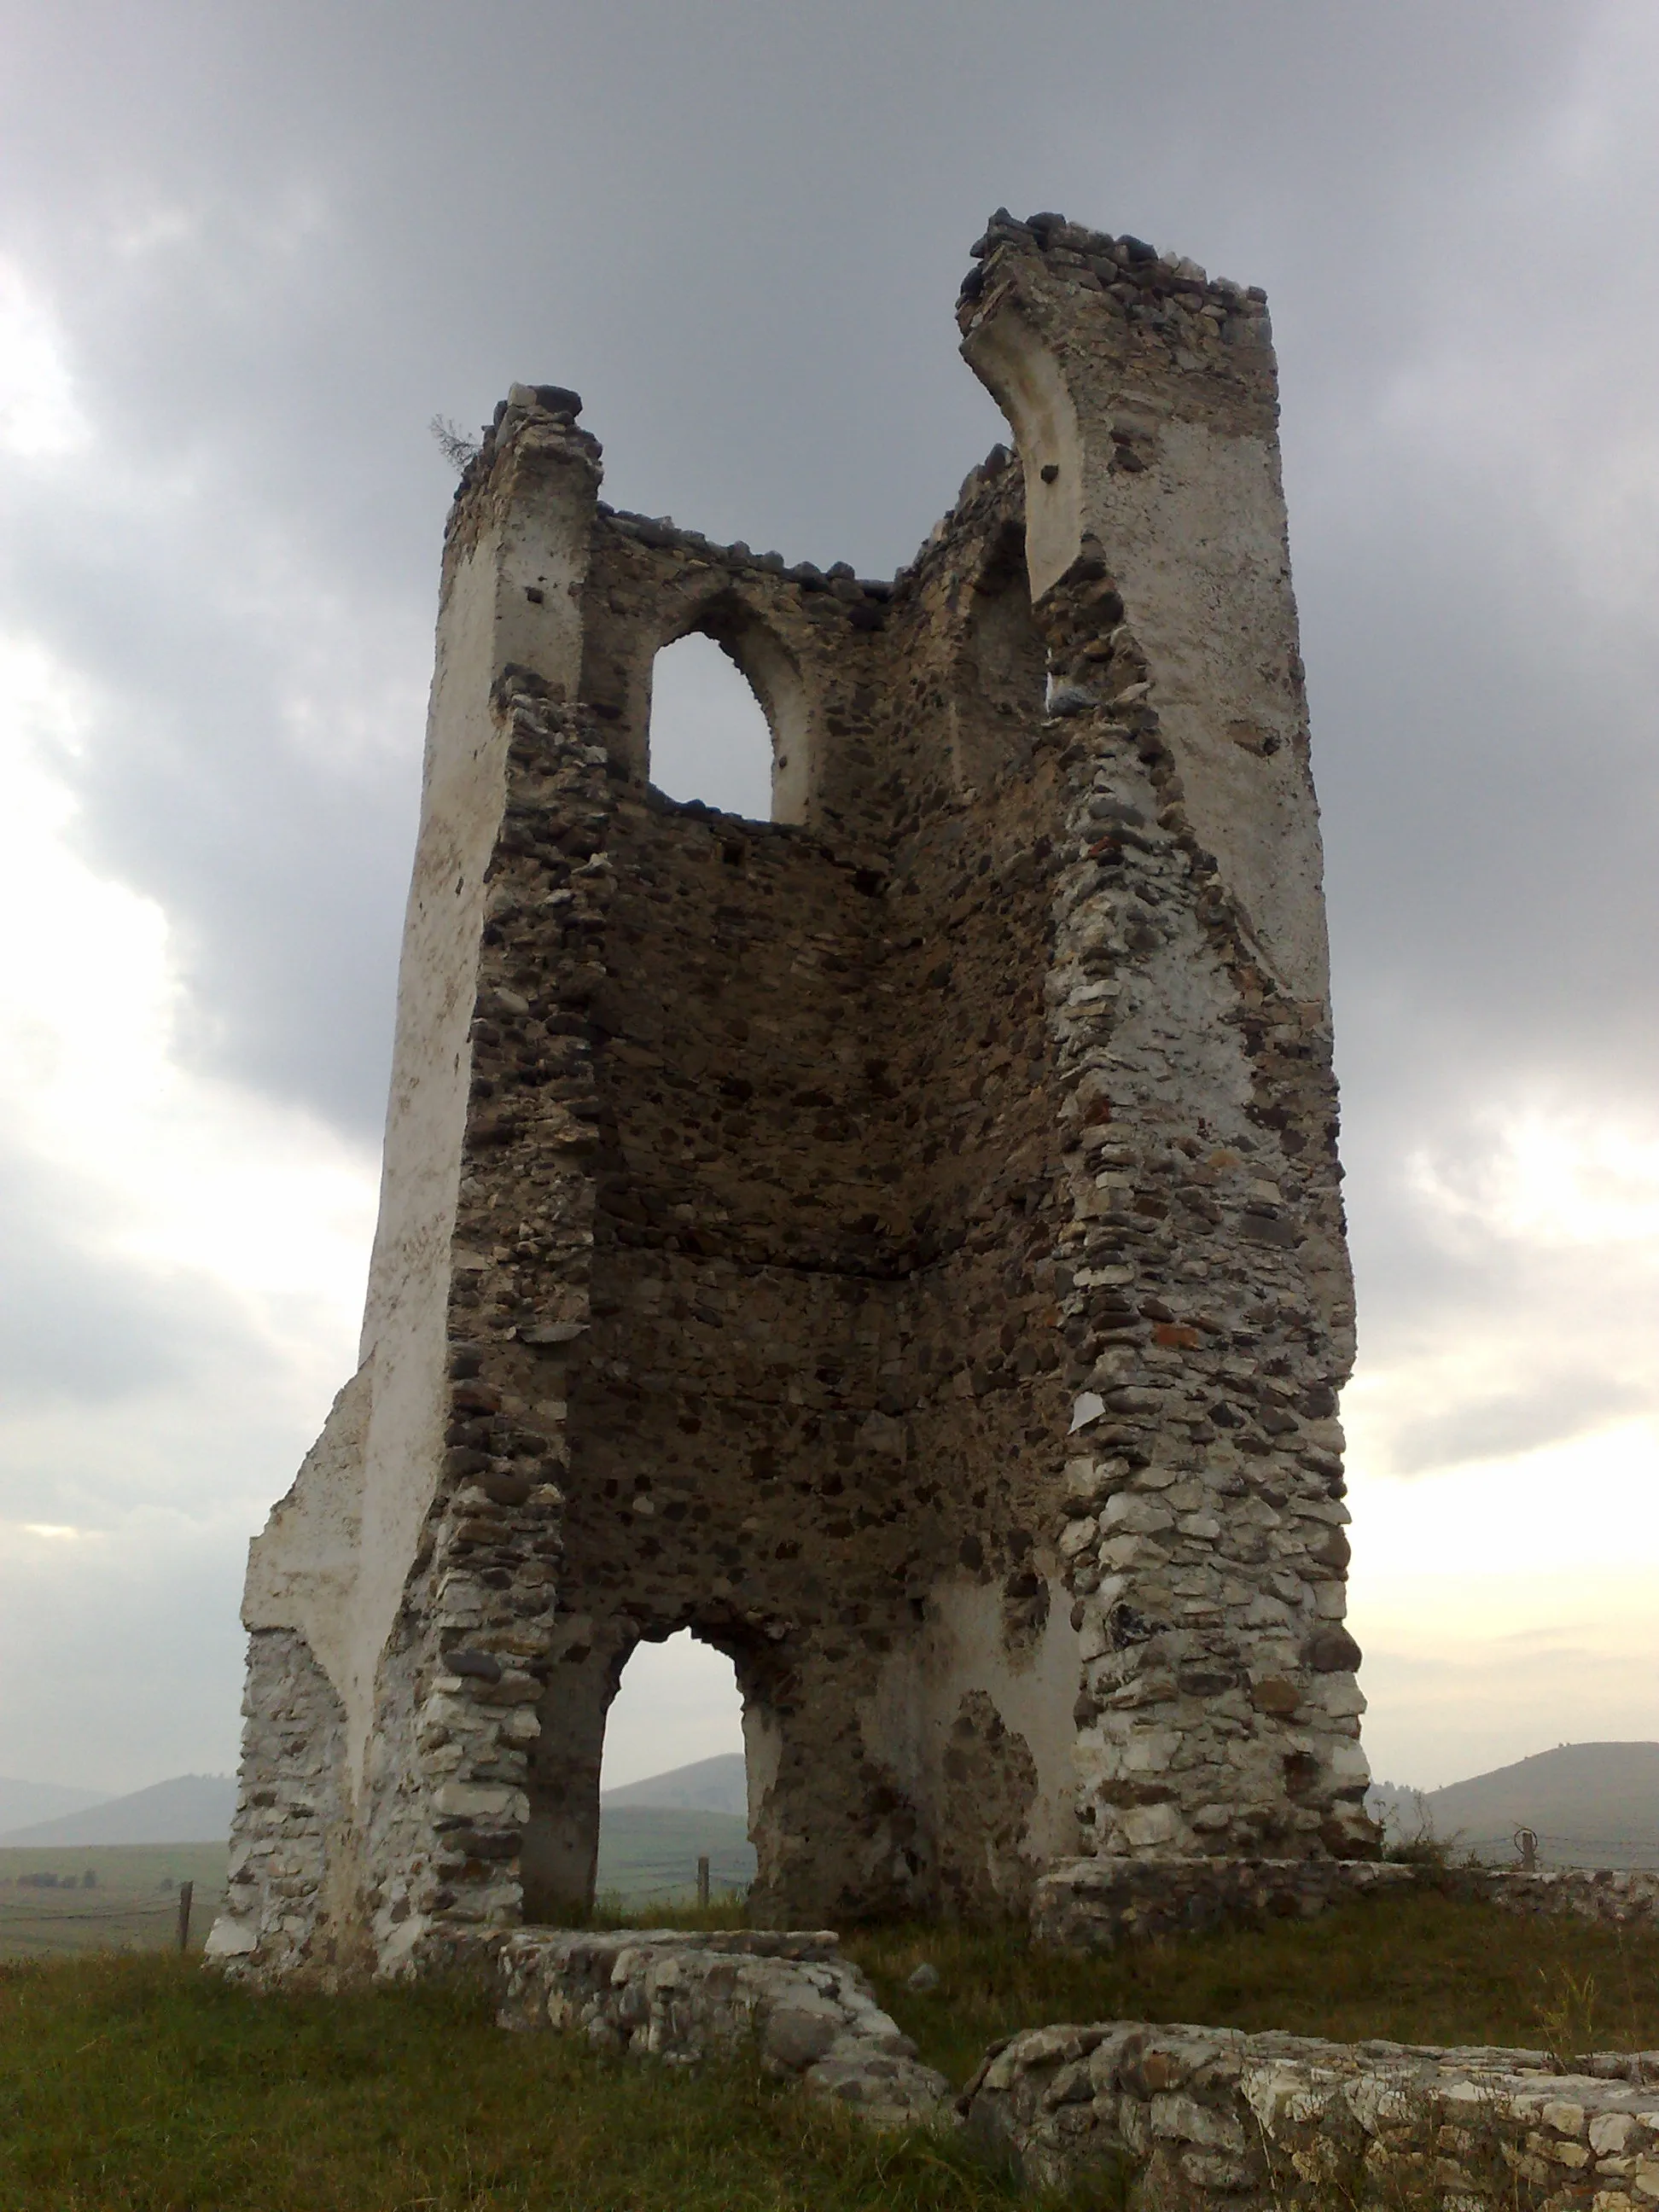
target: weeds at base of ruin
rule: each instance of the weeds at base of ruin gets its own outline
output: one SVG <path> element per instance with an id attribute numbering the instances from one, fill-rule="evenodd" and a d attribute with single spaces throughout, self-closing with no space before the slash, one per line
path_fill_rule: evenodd
<path id="1" fill-rule="evenodd" d="M 1031 2199 L 946 2131 L 874 2135 L 852 2114 L 767 2080 L 752 2063 L 711 2064 L 691 2074 L 599 2054 L 572 2036 L 506 2034 L 494 2026 L 492 2001 L 477 1983 L 300 1995 L 256 1996 L 173 1955 L 94 1956 L 0 1967 L 0 2203 L 14 2212 L 994 2212 L 1018 2202 L 1053 2212 L 1106 2212 L 1115 2201 L 1092 2179 L 1073 2192 Z"/>
<path id="2" fill-rule="evenodd" d="M 561 1922 L 561 1925 L 588 1928 L 600 1931 L 633 1928 L 667 1928 L 692 1930 L 738 1930 L 750 1927 L 745 1892 L 732 1891 L 702 1906 L 681 1897 L 641 1902 L 617 1893 L 602 1893 L 586 1911 Z"/>
<path id="3" fill-rule="evenodd" d="M 1317 1917 L 1127 1945 L 1110 1955 L 1080 1957 L 1036 1950 L 1022 1929 L 935 1924 L 848 1930 L 843 1948 L 870 1976 L 884 2006 L 918 2045 L 923 2060 L 962 2083 L 993 2040 L 1046 2022 L 1131 2020 L 1284 2032 L 1346 2042 L 1371 2038 L 1443 2046 L 1487 2044 L 1550 2051 L 1558 2063 L 1587 2049 L 1659 2049 L 1659 1935 L 1560 1917 L 1523 1917 L 1432 1890 L 1360 1901 Z M 908 1977 L 924 1962 L 939 1972 L 938 1987 L 920 1995 L 906 1989 Z"/>
<path id="4" fill-rule="evenodd" d="M 575 2037 L 502 2034 L 487 1984 L 257 1996 L 166 1954 L 0 1966 L 0 2204 L 30 2212 L 987 2212 L 1017 2202 L 1054 2212 L 1121 2212 L 1133 2178 L 1127 2161 L 1105 2161 L 1069 2197 L 1029 2195 L 945 2133 L 874 2136 L 852 2115 L 769 2082 L 751 2064 L 709 2065 L 694 2075 L 596 2054 Z M 1059 1958 L 1035 1951 L 1017 1928 L 891 1927 L 850 1932 L 845 1944 L 927 2060 L 961 2082 L 994 2037 L 1052 2021 L 1140 2018 L 1329 2036 L 1549 2047 L 1559 2064 L 1586 2047 L 1659 2047 L 1659 1938 L 1558 1920 L 1527 1920 L 1431 1893 L 1368 1901 L 1303 1922 L 1133 1946 L 1106 1959 Z M 1448 2161 L 1474 2174 L 1437 2115 L 1423 2114 L 1369 2160 L 1360 2142 L 1305 2174 L 1275 2145 L 1267 2204 L 1357 2212 L 1438 2212 L 1458 2194 Z M 1492 2212 L 1522 2212 L 1546 2193 L 1521 2170 L 1485 2175 Z M 730 1904 L 671 1916 L 683 1925 L 738 1925 Z M 1140 2204 L 1182 2212 L 1174 2172 Z M 936 1990 L 912 1994 L 904 1982 L 925 1961 L 940 1973 Z"/>

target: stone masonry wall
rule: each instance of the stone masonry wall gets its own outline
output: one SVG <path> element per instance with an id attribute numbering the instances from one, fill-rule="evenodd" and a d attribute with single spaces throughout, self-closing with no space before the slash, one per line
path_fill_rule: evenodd
<path id="1" fill-rule="evenodd" d="M 333 1959 L 342 1930 L 352 1941 L 355 1899 L 338 1881 L 341 1834 L 349 1816 L 342 1792 L 343 1718 L 337 1696 L 301 1638 L 290 1631 L 261 1630 L 252 1635 L 243 1705 L 242 1781 L 231 1839 L 226 1909 L 210 1934 L 210 1954 L 234 1971 L 258 1951 L 261 1965 L 277 1976 L 314 1960 Z"/>
<path id="2" fill-rule="evenodd" d="M 913 562 L 890 582 L 754 553 L 599 501 L 599 451 L 561 388 L 514 386 L 462 483 L 449 527 L 419 854 L 404 955 L 385 1200 L 350 1425 L 337 1420 L 255 1550 L 248 1623 L 301 1636 L 340 1700 L 337 1836 L 317 1886 L 341 1901 L 326 1949 L 410 1972 L 592 1894 L 605 1714 L 635 1646 L 685 1626 L 732 1655 L 744 1694 L 760 1919 L 796 1922 L 892 1912 L 1023 1913 L 1044 1869 L 1081 1856 L 1320 1859 L 1369 1850 L 1334 1395 L 1351 1359 L 1314 799 L 1278 471 L 1273 354 L 1261 298 L 1053 217 L 996 217 L 959 303 L 965 350 L 1012 423 Z M 650 671 L 656 651 L 692 629 L 714 636 L 750 679 L 774 733 L 772 823 L 672 804 L 649 787 Z M 255 1976 L 322 1962 L 317 1942 L 279 1941 L 277 1905 L 246 1897 L 220 1947 Z M 243 1799 L 297 1793 L 319 1753 L 251 1735 Z"/>
<path id="3" fill-rule="evenodd" d="M 1629 2212 L 1659 2197 L 1659 2053 L 1607 2053 L 1564 2064 L 1542 2051 L 1407 2046 L 1378 2040 L 1346 2045 L 1273 2033 L 1115 2022 L 1035 2028 L 994 2047 L 957 2102 L 972 2136 L 1012 2161 L 1028 2185 L 1063 2188 L 1112 2168 L 1133 2185 L 1129 2201 L 1152 2212 L 1255 2212 L 1343 2204 L 1520 2208 L 1530 2212 Z"/>
<path id="4" fill-rule="evenodd" d="M 866 1709 L 892 1698 L 884 1679 L 927 1632 L 940 1582 L 988 1591 L 994 1637 L 1018 1652 L 1047 1617 L 1047 1588 L 1031 1569 L 1030 1501 L 1005 1495 L 1018 1468 L 1029 1408 L 1006 1437 L 972 1403 L 961 1279 L 982 1279 L 981 1377 L 1020 1372 L 999 1339 L 1017 1331 L 1001 1216 L 1048 1130 L 1039 987 L 1047 923 L 1036 816 L 1024 793 L 1001 791 L 910 837 L 899 896 L 916 899 L 919 870 L 938 869 L 949 935 L 892 927 L 884 873 L 805 829 L 742 823 L 623 793 L 606 828 L 616 890 L 593 953 L 605 976 L 591 1005 L 600 1140 L 592 1328 L 571 1358 L 573 1464 L 564 1572 L 573 1599 L 538 1751 L 537 1905 L 550 1913 L 591 1885 L 604 1709 L 634 1641 L 688 1625 L 733 1656 L 749 1706 L 761 1911 L 927 1910 L 943 1892 L 980 1908 L 1024 1900 L 1031 1757 L 981 1688 L 953 1700 L 938 1781 L 966 1801 L 943 1821 L 917 1801 L 917 1746 L 882 1741 Z M 650 590 L 695 604 L 700 550 L 672 544 L 629 605 L 613 562 L 600 568 L 609 606 L 653 636 L 636 602 Z M 846 623 L 846 609 L 884 603 L 808 591 L 869 654 L 880 632 Z M 919 1048 L 906 1012 L 917 1000 L 939 1011 Z M 1041 710 L 1041 646 L 1032 635 L 1030 717 Z M 1042 1344 L 1025 1356 L 1022 1381 L 1057 1363 Z M 1000 1757 L 1013 1768 L 1001 1790 L 982 1786 Z"/>
<path id="5" fill-rule="evenodd" d="M 1194 1931 L 1218 1924 L 1315 1917 L 1328 1905 L 1424 1887 L 1522 1917 L 1556 1917 L 1594 1921 L 1612 1928 L 1650 1927 L 1659 1921 L 1659 1875 L 1644 1870 L 1557 1869 L 1534 1872 L 1470 1865 L 1453 1870 L 1388 1862 L 1332 1859 L 1154 1858 L 1103 1856 L 1054 1862 L 1035 1886 L 1030 1919 L 1033 1941 L 1061 1952 L 1109 1952 L 1126 1942 Z"/>
<path id="6" fill-rule="evenodd" d="M 869 2124 L 908 2128 L 939 2118 L 951 2094 L 945 2078 L 917 2061 L 915 2047 L 879 2007 L 866 1977 L 840 1954 L 834 1933 L 647 1930 L 605 1933 L 526 1929 L 506 1940 L 499 1957 L 500 2026 L 519 2032 L 553 2029 L 580 2033 L 597 2049 L 681 2068 L 753 2050 L 766 2072 L 853 2107 Z"/>

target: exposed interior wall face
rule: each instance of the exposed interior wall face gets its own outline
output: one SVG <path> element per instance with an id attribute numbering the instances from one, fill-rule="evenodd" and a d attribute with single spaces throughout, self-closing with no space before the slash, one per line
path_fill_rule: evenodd
<path id="1" fill-rule="evenodd" d="M 811 827 L 850 842 L 881 821 L 873 791 L 890 585 L 802 564 L 786 569 L 779 556 L 753 556 L 746 546 L 723 547 L 666 524 L 605 511 L 596 531 L 584 610 L 583 696 L 605 722 L 613 754 L 632 781 L 647 781 L 652 663 L 660 647 L 696 629 L 719 641 L 748 678 L 769 718 L 774 747 L 772 819 Z"/>
<path id="2" fill-rule="evenodd" d="M 556 1635 L 538 1717 L 539 1735 L 529 1747 L 528 1810 L 520 1856 L 524 1917 L 528 1921 L 553 1923 L 584 1914 L 594 1897 L 599 1841 L 599 1783 L 606 1720 L 635 1643 L 631 1622 L 625 1616 L 598 1630 L 591 1614 L 565 1615 Z"/>
<path id="3" fill-rule="evenodd" d="M 1073 1835 L 1069 1773 L 1057 1751 L 1079 1690 L 1074 1635 L 1062 1614 L 1057 1667 L 1048 1623 L 1064 1410 L 1042 1215 L 1059 1146 L 1042 999 L 1057 779 L 1036 769 L 1043 654 L 1029 616 L 996 609 L 1013 480 L 993 467 L 889 633 L 854 632 L 865 674 L 882 637 L 912 696 L 868 733 L 865 821 L 886 810 L 888 878 L 820 836 L 624 796 L 612 814 L 605 855 L 616 878 L 591 1021 L 600 1116 L 592 1328 L 571 1358 L 564 1601 L 596 1627 L 661 1636 L 684 1624 L 732 1655 L 768 1771 L 757 1778 L 757 1908 L 778 1917 L 920 1909 L 940 1902 L 943 1854 L 982 1869 L 948 1887 L 963 1909 L 1016 1908 L 1057 1837 Z M 964 1710 L 1008 1769 L 1006 1788 L 977 1814 L 894 1703 L 894 1668 L 956 1723 Z M 966 1580 L 996 1626 L 974 1640 L 937 1632 Z M 1029 1705 L 1039 1678 L 1049 1720 L 1036 1750 L 999 1714 Z M 964 794 L 952 758 L 953 730 L 972 738 L 979 784 Z M 544 1705 L 539 1766 L 567 1700 L 556 1665 Z M 988 678 L 985 699 L 962 704 L 967 659 Z M 1024 1394 L 1047 1388 L 1045 1425 Z"/>
<path id="4" fill-rule="evenodd" d="M 957 690 L 960 761 L 964 782 L 974 788 L 1005 781 L 1016 760 L 1030 761 L 1032 725 L 1046 694 L 1047 665 L 1043 641 L 1032 618 L 1017 527 L 1012 525 L 991 544 L 984 568 L 974 580 L 967 623 L 962 680 Z"/>
<path id="5" fill-rule="evenodd" d="M 1079 1851 L 1073 1716 L 1081 1677 L 1079 1644 L 1068 1618 L 1070 1595 L 1056 1583 L 1045 1585 L 1042 1624 L 1034 1636 L 1024 1620 L 1012 1626 L 1004 1589 L 997 1580 L 958 1569 L 937 1583 L 928 1596 L 924 1627 L 890 1653 L 861 1716 L 864 1735 L 927 1810 L 934 1856 L 933 1904 L 937 1910 L 978 1919 L 1018 1915 L 1026 1908 L 1035 1874 Z"/>
<path id="6" fill-rule="evenodd" d="M 591 1009 L 599 1109 L 592 1328 L 571 1364 L 571 1462 L 563 1582 L 571 1606 L 658 1637 L 685 1625 L 732 1656 L 747 1701 L 780 1731 L 780 1763 L 761 1834 L 763 1900 L 799 1858 L 825 1905 L 858 1893 L 870 1776 L 853 1716 L 870 1640 L 895 1635 L 909 1616 L 906 1565 L 928 1534 L 911 1521 L 902 1390 L 906 1291 L 896 1258 L 907 1227 L 890 1109 L 860 1016 L 880 948 L 872 928 L 872 896 L 806 832 L 709 815 L 641 795 L 618 803 L 607 852 L 617 881 L 605 946 L 606 981 Z M 544 1711 L 551 1720 L 564 1696 L 556 1671 Z M 810 1817 L 785 1812 L 805 1791 L 813 1802 Z"/>
<path id="7" fill-rule="evenodd" d="M 1018 1911 L 1049 1849 L 1075 1836 L 1068 1760 L 1054 1757 L 1079 1689 L 1075 1644 L 1066 1615 L 1051 1623 L 1060 1462 L 1052 1446 L 1066 1421 L 1052 1257 L 1060 1130 L 1042 987 L 1049 957 L 1048 878 L 1060 824 L 1058 782 L 1042 721 L 1042 656 L 1009 540 L 1020 518 L 1020 478 L 999 453 L 968 479 L 956 511 L 924 552 L 895 628 L 896 683 L 888 750 L 896 805 L 886 894 L 890 1053 L 886 1077 L 902 1099 L 918 1260 L 911 1388 L 927 1464 L 951 1527 L 918 1630 L 889 1662 L 865 1718 L 927 1811 L 934 1904 L 972 1914 Z M 961 1784 L 968 1769 L 984 1784 L 978 1796 Z"/>

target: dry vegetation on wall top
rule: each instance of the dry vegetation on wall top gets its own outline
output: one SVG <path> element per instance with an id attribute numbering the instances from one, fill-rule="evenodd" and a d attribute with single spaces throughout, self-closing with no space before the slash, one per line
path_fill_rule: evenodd
<path id="1" fill-rule="evenodd" d="M 0 2204 L 17 2212 L 970 2212 L 1018 2202 L 1038 2212 L 1121 2205 L 1121 2173 L 1105 2170 L 1067 2195 L 1025 2191 L 948 2134 L 879 2138 L 848 2115 L 769 2083 L 744 2064 L 689 2075 L 595 2054 L 579 2037 L 501 2034 L 481 1985 L 258 1996 L 163 1955 L 0 1967 Z M 1133 2018 L 1446 2043 L 1463 2040 L 1632 2047 L 1659 2046 L 1659 1938 L 1513 1917 L 1431 1894 L 1382 1900 L 1299 1923 L 1148 1945 L 1101 1960 L 1035 1954 L 1018 1935 L 929 1928 L 872 1932 L 848 1946 L 927 2059 L 961 2082 L 991 2039 L 1042 2021 Z M 937 1990 L 915 1996 L 903 1983 L 924 1960 L 940 1972 Z"/>

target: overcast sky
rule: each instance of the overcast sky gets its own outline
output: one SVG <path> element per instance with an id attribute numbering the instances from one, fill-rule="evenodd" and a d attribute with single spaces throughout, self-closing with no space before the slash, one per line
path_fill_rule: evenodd
<path id="1" fill-rule="evenodd" d="M 1346 1399 L 1356 1508 L 1354 1602 L 1376 1770 L 1430 1786 L 1560 1741 L 1659 1735 L 1658 1028 L 1655 1018 L 1659 660 L 1659 9 L 1583 0 L 1194 1 L 850 0 L 450 5 L 0 3 L 0 1773 L 118 1789 L 235 1760 L 242 1553 L 352 1365 L 369 1234 L 448 472 L 426 428 L 434 411 L 477 425 L 515 376 L 579 386 L 615 501 L 801 558 L 885 574 L 907 557 L 1003 426 L 957 353 L 952 302 L 969 244 L 998 203 L 1133 232 L 1269 292 L 1281 364 L 1288 494 L 1324 823 L 1362 1360 Z M 612 1780 L 736 1743 L 728 1682 L 668 1657 L 613 1728 Z M 681 792 L 726 799 L 763 787 L 705 659 L 681 647 L 659 710 Z"/>

